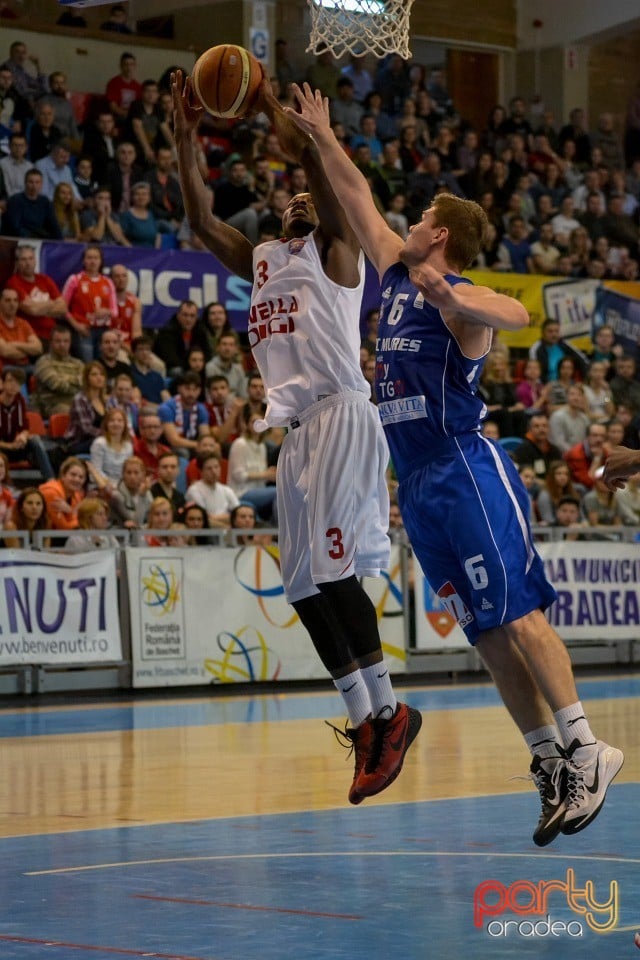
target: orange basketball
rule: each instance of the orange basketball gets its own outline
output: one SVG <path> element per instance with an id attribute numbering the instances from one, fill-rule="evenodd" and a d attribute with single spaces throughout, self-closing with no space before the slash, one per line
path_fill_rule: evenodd
<path id="1" fill-rule="evenodd" d="M 257 59 L 244 48 L 231 44 L 221 44 L 213 47 L 204 52 L 195 63 L 192 73 L 192 83 L 195 94 L 204 107 L 214 116 L 225 118 L 234 118 L 243 116 L 250 110 L 263 77 L 261 65 Z"/>

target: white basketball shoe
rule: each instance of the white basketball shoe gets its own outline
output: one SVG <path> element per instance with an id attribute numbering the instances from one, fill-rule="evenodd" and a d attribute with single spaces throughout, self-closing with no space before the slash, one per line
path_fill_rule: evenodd
<path id="1" fill-rule="evenodd" d="M 623 766 L 624 758 L 622 751 L 601 741 L 594 744 L 582 745 L 577 740 L 567 749 L 566 774 L 566 810 L 560 832 L 570 835 L 577 833 L 590 824 L 599 812 L 604 802 L 608 786 Z"/>

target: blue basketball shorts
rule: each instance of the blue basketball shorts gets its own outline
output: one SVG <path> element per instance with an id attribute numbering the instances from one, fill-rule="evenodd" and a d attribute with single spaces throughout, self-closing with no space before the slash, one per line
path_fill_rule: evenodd
<path id="1" fill-rule="evenodd" d="M 483 631 L 514 621 L 535 609 L 546 609 L 557 597 L 545 575 L 542 560 L 535 549 L 529 524 L 529 499 L 513 463 L 499 445 L 475 433 L 452 439 L 434 461 L 410 474 L 400 485 L 398 495 L 404 523 L 413 549 L 427 579 L 447 610 L 459 622 L 472 646 Z"/>

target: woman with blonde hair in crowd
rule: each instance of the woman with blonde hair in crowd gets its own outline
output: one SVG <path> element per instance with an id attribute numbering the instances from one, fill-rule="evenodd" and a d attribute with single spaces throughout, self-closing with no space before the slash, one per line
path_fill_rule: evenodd
<path id="1" fill-rule="evenodd" d="M 105 367 L 98 361 L 91 361 L 85 364 L 82 374 L 82 388 L 74 397 L 69 413 L 69 425 L 64 436 L 64 447 L 69 454 L 88 453 L 95 438 L 100 434 L 102 422 L 106 414 L 107 390 L 107 380 Z"/>
<path id="2" fill-rule="evenodd" d="M 562 497 L 572 497 L 580 502 L 581 492 L 574 486 L 568 464 L 561 460 L 551 461 L 544 480 L 544 484 L 535 501 L 535 508 L 542 524 L 551 525 L 556 524 L 556 509 Z"/>
<path id="3" fill-rule="evenodd" d="M 606 378 L 607 366 L 604 362 L 594 361 L 590 365 L 587 372 L 587 381 L 584 387 L 584 392 L 587 402 L 586 412 L 592 422 L 605 423 L 613 417 L 615 412 L 615 405 L 613 401 L 609 383 Z"/>
<path id="4" fill-rule="evenodd" d="M 118 541 L 112 534 L 100 532 L 106 531 L 109 525 L 108 510 L 107 506 L 103 500 L 96 497 L 86 497 L 78 507 L 78 528 L 80 532 L 74 534 L 67 539 L 65 546 L 66 552 L 74 553 L 85 552 L 101 549 L 114 549 L 118 547 Z"/>
<path id="5" fill-rule="evenodd" d="M 48 529 L 49 523 L 45 499 L 41 491 L 35 487 L 28 487 L 20 493 L 14 505 L 10 516 L 5 522 L 3 531 L 27 531 L 29 535 L 29 542 L 33 543 L 33 531 Z M 20 539 L 14 539 L 4 536 L 4 545 L 8 548 L 18 548 L 23 545 Z M 44 546 L 49 546 L 47 541 Z"/>
<path id="6" fill-rule="evenodd" d="M 53 201 L 54 215 L 60 227 L 63 241 L 80 241 L 82 232 L 79 217 L 75 205 L 75 201 L 71 184 L 62 182 L 55 187 Z"/>
<path id="7" fill-rule="evenodd" d="M 146 529 L 153 530 L 168 531 L 174 521 L 173 507 L 170 501 L 166 497 L 158 496 L 152 502 L 147 517 L 147 521 L 145 525 Z M 167 546 L 167 536 L 152 534 L 144 536 L 144 541 L 147 546 Z"/>
<path id="8" fill-rule="evenodd" d="M 86 462 L 76 457 L 72 456 L 64 460 L 59 471 L 58 478 L 49 480 L 42 484 L 39 489 L 45 500 L 51 529 L 70 530 L 78 527 L 78 508 L 85 496 L 88 477 L 88 468 Z"/>
<path id="9" fill-rule="evenodd" d="M 125 462 L 133 455 L 133 447 L 125 412 L 119 407 L 110 407 L 106 412 L 101 425 L 101 434 L 92 441 L 90 452 L 90 461 L 92 478 L 100 490 L 114 491 L 122 478 L 122 473 Z"/>

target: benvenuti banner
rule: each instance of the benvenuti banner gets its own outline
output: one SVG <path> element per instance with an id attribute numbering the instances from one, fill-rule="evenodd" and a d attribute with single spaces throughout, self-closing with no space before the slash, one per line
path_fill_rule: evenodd
<path id="1" fill-rule="evenodd" d="M 126 547 L 130 604 L 133 681 L 134 687 L 167 686 L 326 678 L 326 673 L 293 608 L 286 601 L 280 573 L 278 548 L 274 545 L 216 549 L 203 547 L 171 548 Z M 406 665 L 399 547 L 393 547 L 391 569 L 380 578 L 363 581 L 376 607 L 385 657 L 393 674 L 405 673 Z"/>
<path id="2" fill-rule="evenodd" d="M 82 664 L 118 661 L 122 659 L 118 604 L 115 551 L 100 551 L 77 555 L 49 554 L 23 550 L 3 550 L 0 562 L 0 665 L 17 664 Z"/>

